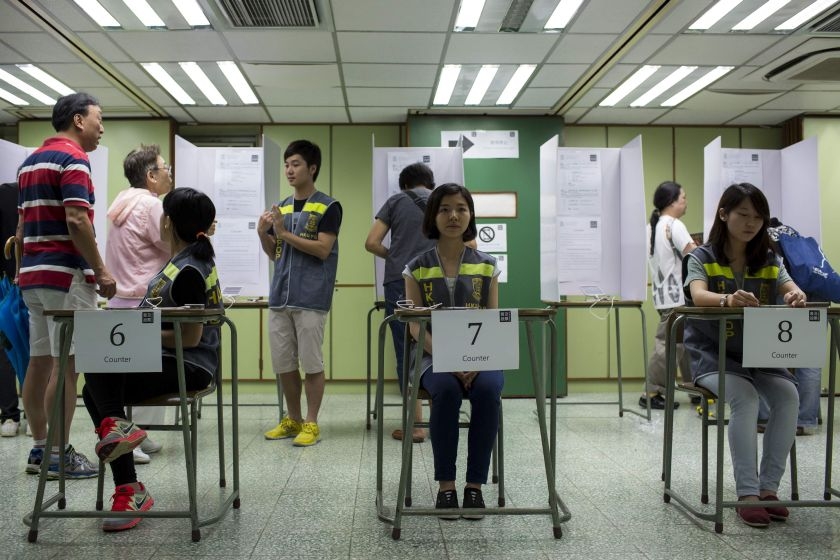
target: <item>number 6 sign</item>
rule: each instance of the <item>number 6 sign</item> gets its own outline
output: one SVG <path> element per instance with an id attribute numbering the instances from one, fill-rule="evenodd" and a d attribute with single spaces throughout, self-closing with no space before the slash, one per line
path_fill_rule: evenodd
<path id="1" fill-rule="evenodd" d="M 75 311 L 74 322 L 75 363 L 77 372 L 158 372 L 162 370 L 161 355 L 161 322 L 160 309 L 132 309 L 130 310 L 95 310 Z"/>
<path id="2" fill-rule="evenodd" d="M 800 367 L 819 368 L 825 366 L 827 312 L 826 308 L 791 308 L 770 307 L 766 308 L 744 308 L 744 342 L 743 367 L 756 367 L 795 368 Z"/>
<path id="3" fill-rule="evenodd" d="M 519 368 L 519 342 L 518 309 L 485 309 L 483 310 L 436 310 L 431 313 L 433 337 L 433 370 L 438 372 L 505 370 Z"/>

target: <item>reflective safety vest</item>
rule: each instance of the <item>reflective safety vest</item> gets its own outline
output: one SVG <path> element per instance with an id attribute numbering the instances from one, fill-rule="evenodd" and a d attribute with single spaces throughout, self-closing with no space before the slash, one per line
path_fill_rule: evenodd
<path id="1" fill-rule="evenodd" d="M 269 298 L 269 308 L 283 308 L 288 307 L 324 311 L 330 310 L 336 276 L 338 257 L 338 240 L 337 238 L 328 257 L 324 260 L 297 249 L 278 238 L 275 253 L 275 268 Z M 291 195 L 281 203 L 280 211 L 283 216 L 285 228 L 297 236 L 309 240 L 317 240 L 319 223 L 330 205 L 339 203 L 334 199 L 319 191 L 315 191 L 306 202 L 301 212 L 294 214 L 294 199 Z"/>
<path id="2" fill-rule="evenodd" d="M 205 286 L 204 299 L 205 308 L 223 308 L 222 294 L 214 261 L 205 261 L 194 257 L 187 249 L 172 257 L 170 261 L 150 282 L 141 307 L 175 307 L 179 305 L 172 297 L 172 290 L 176 277 L 187 268 L 192 268 L 198 271 L 204 279 Z M 218 351 L 220 336 L 218 325 L 204 324 L 201 339 L 197 347 L 183 349 L 184 362 L 200 368 L 213 375 L 218 367 Z M 175 350 L 163 347 L 162 356 L 175 357 Z M 156 303 L 159 297 L 161 303 Z"/>
<path id="3" fill-rule="evenodd" d="M 740 289 L 753 293 L 762 305 L 775 304 L 777 289 L 777 281 L 781 265 L 781 258 L 770 250 L 764 263 L 760 268 L 744 270 L 743 286 L 738 286 L 734 273 L 728 265 L 720 264 L 710 244 L 705 244 L 686 256 L 683 262 L 683 277 L 687 277 L 687 267 L 688 259 L 694 259 L 702 264 L 708 277 L 707 284 L 709 290 L 723 294 L 730 294 Z M 718 370 L 718 322 L 710 320 L 687 319 L 685 323 L 684 344 L 691 354 L 691 367 L 694 378 Z M 743 320 L 726 320 L 726 354 L 740 365 L 743 349 Z M 685 286 L 686 305 L 693 305 L 689 287 Z"/>
<path id="4" fill-rule="evenodd" d="M 419 284 L 423 302 L 415 302 L 416 306 L 429 307 L 440 304 L 446 307 L 486 308 L 488 303 L 489 289 L 495 269 L 496 259 L 488 254 L 465 247 L 454 288 L 454 298 L 450 297 L 450 293 L 446 281 L 444 271 L 435 248 L 419 255 L 407 265 L 412 276 Z"/>

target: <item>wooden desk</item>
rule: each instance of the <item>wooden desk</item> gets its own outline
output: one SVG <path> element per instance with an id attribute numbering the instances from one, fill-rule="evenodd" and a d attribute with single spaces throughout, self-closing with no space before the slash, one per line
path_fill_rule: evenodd
<path id="1" fill-rule="evenodd" d="M 174 324 L 175 345 L 187 480 L 190 505 L 188 510 L 114 512 L 97 510 L 66 510 L 66 498 L 64 472 L 64 453 L 60 453 L 58 492 L 46 500 L 44 498 L 49 460 L 47 452 L 40 474 L 33 511 L 23 519 L 29 527 L 28 542 L 37 542 L 40 518 L 112 518 L 116 517 L 167 518 L 187 518 L 191 520 L 192 541 L 200 541 L 200 527 L 219 521 L 230 508 L 238 509 L 240 505 L 239 483 L 237 338 L 235 326 L 224 314 L 223 309 L 203 309 L 161 308 L 161 321 Z M 181 323 L 205 323 L 217 322 L 227 324 L 231 339 L 231 391 L 233 475 L 233 490 L 210 517 L 199 518 L 197 505 L 196 458 L 193 453 L 194 444 L 186 418 L 190 418 L 187 402 L 184 368 Z M 56 394 L 64 395 L 65 372 L 68 360 L 73 333 L 75 310 L 53 310 L 44 312 L 60 324 L 60 355 Z M 45 450 L 52 449 L 58 431 L 59 449 L 65 449 L 64 432 L 64 398 L 56 398 L 50 415 Z M 222 360 L 215 376 L 220 431 L 222 431 L 223 408 L 221 376 Z M 220 486 L 226 487 L 223 454 L 221 460 Z M 57 504 L 58 510 L 47 510 L 52 504 Z"/>

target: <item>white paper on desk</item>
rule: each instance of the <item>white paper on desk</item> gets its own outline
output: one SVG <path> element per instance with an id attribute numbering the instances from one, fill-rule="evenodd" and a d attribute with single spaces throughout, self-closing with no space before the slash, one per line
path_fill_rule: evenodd
<path id="1" fill-rule="evenodd" d="M 409 165 L 416 163 L 423 163 L 431 169 L 433 169 L 434 161 L 431 151 L 409 151 L 387 152 L 387 170 L 388 192 L 389 196 L 400 192 L 399 181 L 399 176 L 403 169 Z"/>
<path id="2" fill-rule="evenodd" d="M 600 158 L 597 152 L 582 150 L 562 150 L 558 153 L 557 166 L 557 184 L 559 188 L 559 194 L 557 198 L 557 214 L 561 216 L 601 215 L 602 171 Z"/>
<path id="3" fill-rule="evenodd" d="M 260 268 L 260 245 L 256 231 L 256 217 L 245 218 L 219 217 L 215 234 L 212 239 L 216 255 L 215 260 L 219 274 L 220 283 L 225 294 L 242 294 L 255 293 L 254 289 L 247 288 L 260 285 L 262 275 L 256 273 Z"/>
<path id="4" fill-rule="evenodd" d="M 601 277 L 601 244 L 602 230 L 599 216 L 593 216 L 564 216 L 556 218 L 557 250 L 558 278 L 560 282 L 574 281 L 599 284 Z"/>
<path id="5" fill-rule="evenodd" d="M 763 188 L 763 170 L 760 152 L 741 149 L 722 149 L 722 177 L 724 188 L 733 184 L 744 183 L 749 183 L 759 188 Z"/>
<path id="6" fill-rule="evenodd" d="M 262 211 L 261 203 L 262 172 L 262 148 L 252 148 L 254 149 L 216 150 L 214 181 L 215 193 L 214 201 L 217 206 L 217 216 L 258 216 Z"/>

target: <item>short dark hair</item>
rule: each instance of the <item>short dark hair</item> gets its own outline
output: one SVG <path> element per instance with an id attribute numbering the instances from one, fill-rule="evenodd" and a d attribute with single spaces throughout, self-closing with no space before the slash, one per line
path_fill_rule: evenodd
<path id="1" fill-rule="evenodd" d="M 212 225 L 216 215 L 216 209 L 211 199 L 204 193 L 188 187 L 173 189 L 163 200 L 163 209 L 164 215 L 168 216 L 176 233 L 180 239 L 190 244 L 190 253 L 202 260 L 207 261 L 215 257 L 213 247 L 206 233 Z"/>
<path id="2" fill-rule="evenodd" d="M 422 226 L 423 233 L 430 239 L 440 239 L 440 233 L 436 224 L 436 219 L 443 197 L 450 195 L 459 195 L 463 196 L 467 203 L 470 214 L 470 220 L 467 228 L 464 232 L 462 238 L 464 242 L 470 241 L 476 238 L 477 234 L 477 229 L 475 219 L 475 212 L 473 199 L 468 189 L 463 186 L 453 183 L 446 183 L 435 188 L 429 196 Z"/>
<path id="3" fill-rule="evenodd" d="M 307 166 L 316 165 L 316 170 L 313 176 L 313 181 L 317 180 L 318 175 L 320 171 L 322 158 L 320 149 L 318 145 L 308 140 L 295 140 L 289 144 L 284 153 L 283 157 L 284 161 L 294 155 L 300 155 L 302 159 L 306 162 Z"/>
<path id="4" fill-rule="evenodd" d="M 123 163 L 124 175 L 129 182 L 130 187 L 145 188 L 147 172 L 157 166 L 157 160 L 160 155 L 160 148 L 158 144 L 146 145 L 141 144 L 141 146 L 132 150 L 125 158 Z"/>
<path id="5" fill-rule="evenodd" d="M 64 96 L 58 99 L 52 111 L 52 126 L 56 132 L 62 132 L 68 130 L 72 124 L 73 118 L 77 113 L 87 117 L 89 106 L 100 106 L 98 100 L 89 94 L 83 92 L 79 92 Z"/>
<path id="6" fill-rule="evenodd" d="M 433 171 L 426 165 L 422 163 L 415 163 L 407 166 L 400 172 L 398 181 L 400 190 L 404 190 L 415 187 L 422 186 L 432 189 L 435 187 Z"/>
<path id="7" fill-rule="evenodd" d="M 729 263 L 724 250 L 728 232 L 726 224 L 721 218 L 720 213 L 721 208 L 725 214 L 729 214 L 747 198 L 751 201 L 755 210 L 762 218 L 763 222 L 760 229 L 746 247 L 746 258 L 748 269 L 753 271 L 765 265 L 770 247 L 767 229 L 770 219 L 769 203 L 760 189 L 749 183 L 739 183 L 732 185 L 725 190 L 716 208 L 713 224 L 710 231 L 708 243 L 713 247 L 717 260 L 723 264 Z"/>

